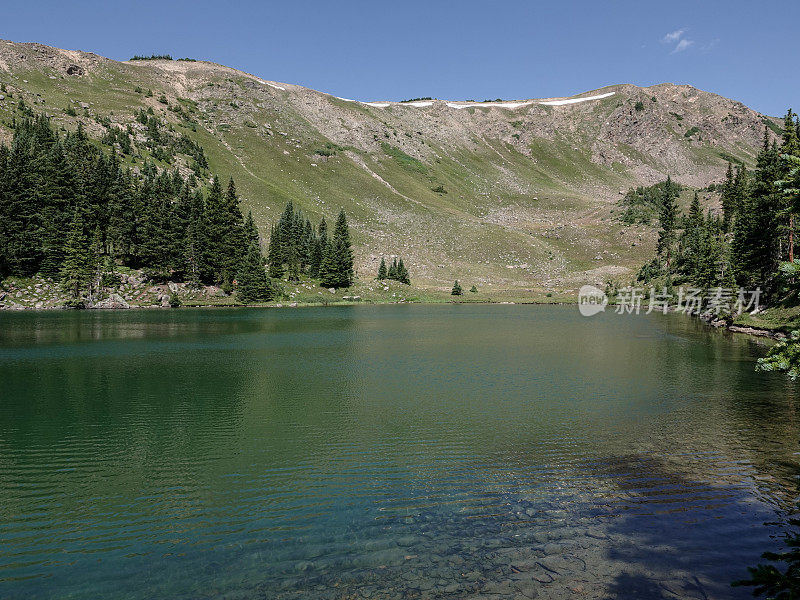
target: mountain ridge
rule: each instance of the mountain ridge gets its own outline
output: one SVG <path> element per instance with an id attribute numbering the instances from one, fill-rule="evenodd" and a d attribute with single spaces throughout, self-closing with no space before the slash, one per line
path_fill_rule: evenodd
<path id="1" fill-rule="evenodd" d="M 672 177 L 697 189 L 722 180 L 728 159 L 751 165 L 767 124 L 776 122 L 738 102 L 687 85 L 659 84 L 645 88 L 620 83 L 568 97 L 515 100 L 526 104 L 510 108 L 495 102 L 430 100 L 418 107 L 406 102 L 363 102 L 346 100 L 299 85 L 272 81 L 209 61 L 116 61 L 91 53 L 53 48 L 39 44 L 0 41 L 0 83 L 68 129 L 80 121 L 92 137 L 100 138 L 111 128 L 132 128 L 135 166 L 148 157 L 141 126 L 134 120 L 137 110 L 150 110 L 174 130 L 184 134 L 205 148 L 212 172 L 235 178 L 246 208 L 251 209 L 263 235 L 290 199 L 310 215 L 332 217 L 343 207 L 351 217 L 357 251 L 357 270 L 362 279 L 374 274 L 381 256 L 403 254 L 416 284 L 445 290 L 455 278 L 489 288 L 544 291 L 561 290 L 583 283 L 630 277 L 654 243 L 652 229 L 619 225 L 612 212 L 620 190 Z M 189 170 L 189 159 L 179 156 L 162 167 Z M 0 119 L 13 115 L 11 97 L 0 103 Z M 549 105 L 540 102 L 584 99 L 571 104 Z M 0 139 L 10 139 L 10 129 L 0 124 Z M 704 194 L 707 206 L 715 207 L 715 194 Z"/>

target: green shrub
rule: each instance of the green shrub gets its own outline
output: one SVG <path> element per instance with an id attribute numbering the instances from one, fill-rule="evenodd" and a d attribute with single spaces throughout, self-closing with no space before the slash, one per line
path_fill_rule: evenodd
<path id="1" fill-rule="evenodd" d="M 635 110 L 638 112 L 640 112 L 644 110 L 644 105 L 641 101 L 637 101 L 635 105 Z"/>

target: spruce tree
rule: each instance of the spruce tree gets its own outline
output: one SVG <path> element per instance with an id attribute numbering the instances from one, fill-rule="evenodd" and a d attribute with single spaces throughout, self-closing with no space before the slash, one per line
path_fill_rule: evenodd
<path id="1" fill-rule="evenodd" d="M 278 279 L 282 278 L 284 274 L 282 247 L 280 236 L 280 230 L 277 226 L 273 225 L 271 229 L 268 252 L 268 259 L 269 273 L 270 277 Z"/>
<path id="2" fill-rule="evenodd" d="M 789 109 L 785 117 L 781 148 L 780 147 L 783 171 L 781 178 L 776 184 L 780 191 L 784 200 L 782 208 L 783 215 L 787 222 L 788 244 L 788 261 L 794 263 L 794 218 L 800 208 L 800 193 L 797 179 L 798 167 L 800 163 L 800 141 L 793 111 Z"/>
<path id="3" fill-rule="evenodd" d="M 204 202 L 201 192 L 192 193 L 184 244 L 184 270 L 187 275 L 189 283 L 194 286 L 198 286 L 203 282 L 209 281 L 211 274 L 211 270 L 208 263 L 208 236 Z"/>
<path id="4" fill-rule="evenodd" d="M 678 213 L 678 209 L 676 200 L 678 196 L 677 190 L 672 183 L 671 178 L 668 176 L 666 184 L 662 193 L 662 203 L 659 216 L 660 228 L 657 246 L 657 253 L 662 262 L 663 271 L 668 275 L 672 272 L 672 261 L 673 247 L 676 240 L 676 228 Z"/>
<path id="5" fill-rule="evenodd" d="M 461 286 L 458 280 L 455 280 L 455 282 L 451 291 L 451 295 L 458 296 L 462 295 L 463 291 Z"/>
<path id="6" fill-rule="evenodd" d="M 338 288 L 351 286 L 354 278 L 353 257 L 346 215 L 342 209 L 337 218 L 332 239 L 324 256 L 321 271 L 321 286 L 330 287 Z"/>
<path id="7" fill-rule="evenodd" d="M 247 254 L 240 267 L 237 277 L 237 297 L 241 302 L 246 303 L 265 301 L 270 300 L 273 296 L 273 292 L 263 264 L 263 258 L 256 244 L 251 244 Z"/>
<path id="8" fill-rule="evenodd" d="M 102 293 L 103 281 L 103 276 L 105 265 L 105 261 L 103 257 L 103 243 L 101 230 L 99 224 L 95 228 L 90 246 L 89 255 L 89 271 L 90 279 L 89 283 L 90 295 L 99 297 Z"/>
<path id="9" fill-rule="evenodd" d="M 252 211 L 248 211 L 248 215 L 244 225 L 244 230 L 245 242 L 249 245 L 247 246 L 254 245 L 260 248 L 260 237 L 252 215 Z"/>
<path id="10" fill-rule="evenodd" d="M 729 161 L 728 163 L 725 182 L 722 187 L 721 200 L 723 210 L 725 231 L 728 231 L 732 222 L 737 208 L 736 203 L 736 194 L 735 181 L 732 163 Z"/>
<path id="11" fill-rule="evenodd" d="M 228 231 L 223 194 L 218 175 L 214 177 L 205 202 L 206 226 L 208 239 L 207 244 L 207 261 L 215 281 L 221 282 L 226 261 L 225 253 L 226 247 L 224 239 Z"/>
<path id="12" fill-rule="evenodd" d="M 337 270 L 338 266 L 332 241 L 327 241 L 322 249 L 322 258 L 319 271 L 320 286 L 324 287 L 336 287 L 337 280 Z"/>
<path id="13" fill-rule="evenodd" d="M 92 260 L 90 247 L 84 229 L 84 222 L 80 211 L 76 210 L 74 214 L 64 248 L 64 259 L 60 268 L 61 284 L 65 292 L 69 293 L 73 301 L 79 301 L 84 294 L 88 292 L 88 285 L 91 279 Z"/>
<path id="14" fill-rule="evenodd" d="M 781 240 L 786 228 L 782 213 L 784 199 L 775 182 L 779 181 L 783 169 L 777 145 L 770 142 L 769 130 L 765 128 L 763 148 L 757 157 L 757 167 L 734 229 L 733 258 L 737 282 L 741 286 L 751 288 L 759 286 L 769 295 L 775 291 L 776 275 L 781 253 Z"/>
<path id="15" fill-rule="evenodd" d="M 397 281 L 404 284 L 410 285 L 410 281 L 409 274 L 401 257 L 398 262 L 397 269 Z"/>
<path id="16" fill-rule="evenodd" d="M 234 181 L 230 178 L 224 199 L 226 226 L 224 245 L 223 271 L 233 276 L 238 270 L 243 258 L 249 250 L 249 244 L 246 238 L 244 219 L 240 207 L 240 203 Z"/>
<path id="17" fill-rule="evenodd" d="M 377 275 L 377 280 L 380 281 L 387 279 L 387 270 L 384 258 L 382 256 Z"/>
<path id="18" fill-rule="evenodd" d="M 688 277 L 690 281 L 696 281 L 699 274 L 699 267 L 703 252 L 703 246 L 705 237 L 705 223 L 699 200 L 699 195 L 695 193 L 687 216 L 685 220 L 685 226 L 683 234 L 681 238 L 681 271 Z"/>

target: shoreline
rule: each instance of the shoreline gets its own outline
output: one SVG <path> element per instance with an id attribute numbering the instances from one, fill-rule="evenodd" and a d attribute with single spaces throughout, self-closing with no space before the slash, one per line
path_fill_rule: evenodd
<path id="1" fill-rule="evenodd" d="M 342 306 L 415 304 L 423 305 L 448 304 L 495 305 L 551 305 L 578 306 L 577 298 L 568 292 L 534 292 L 527 296 L 514 289 L 482 291 L 479 295 L 468 291 L 460 296 L 453 296 L 443 289 L 412 287 L 387 280 L 379 282 L 372 280 L 360 282 L 348 289 L 321 288 L 308 279 L 295 283 L 281 282 L 284 292 L 282 300 L 244 304 L 236 301 L 235 296 L 225 295 L 218 286 L 205 286 L 194 288 L 172 282 L 153 284 L 138 277 L 128 276 L 122 278 L 122 285 L 116 287 L 101 300 L 84 307 L 66 307 L 67 299 L 53 281 L 38 277 L 12 280 L 8 288 L 0 290 L 0 312 L 46 312 L 70 310 L 102 311 L 174 309 L 251 308 L 296 308 Z M 762 311 L 756 319 L 764 315 L 768 318 L 763 328 L 748 314 L 739 316 L 731 322 L 712 315 L 688 315 L 701 320 L 710 327 L 744 335 L 782 340 L 793 327 L 788 315 L 770 313 L 768 308 Z"/>

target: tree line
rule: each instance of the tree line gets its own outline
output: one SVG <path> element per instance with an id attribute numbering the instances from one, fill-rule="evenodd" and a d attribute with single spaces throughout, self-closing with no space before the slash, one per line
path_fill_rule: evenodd
<path id="1" fill-rule="evenodd" d="M 352 248 L 347 220 L 344 210 L 340 211 L 334 226 L 333 233 L 329 237 L 327 224 L 323 216 L 316 229 L 299 209 L 295 211 L 294 204 L 290 201 L 276 224 L 271 227 L 268 255 L 269 273 L 271 277 L 280 278 L 287 276 L 290 281 L 297 282 L 302 274 L 319 281 L 322 286 L 335 288 L 352 286 L 354 278 L 354 265 Z"/>
<path id="2" fill-rule="evenodd" d="M 224 189 L 218 176 L 205 185 L 193 174 L 183 177 L 178 169 L 161 170 L 147 160 L 140 170 L 125 167 L 115 152 L 106 153 L 88 138 L 80 125 L 76 131 L 60 135 L 44 115 L 14 119 L 11 145 L 0 145 L 0 277 L 40 275 L 60 280 L 77 305 L 85 297 L 95 297 L 114 280 L 113 271 L 118 265 L 142 270 L 152 280 L 184 281 L 193 285 L 216 284 L 231 293 L 236 283 L 237 295 L 246 302 L 272 299 L 276 290 L 266 270 L 267 261 L 262 253 L 260 236 L 250 212 L 245 219 L 233 178 Z M 329 241 L 323 219 L 316 231 L 290 203 L 270 237 L 269 275 L 280 278 L 288 267 L 291 279 L 304 271 L 327 287 L 347 287 L 353 283 L 353 257 L 346 217 L 341 211 Z"/>
<path id="3" fill-rule="evenodd" d="M 686 214 L 682 214 L 677 204 L 680 188 L 668 177 L 666 181 L 647 189 L 642 188 L 625 196 L 623 216 L 635 219 L 651 210 L 629 201 L 632 196 L 652 199 L 658 213 L 659 231 L 655 257 L 640 269 L 638 276 L 639 281 L 650 281 L 659 278 L 669 286 L 678 283 L 691 283 L 702 288 L 739 286 L 748 289 L 762 288 L 765 298 L 773 300 L 797 293 L 794 275 L 800 270 L 800 262 L 794 259 L 795 216 L 800 213 L 800 120 L 790 109 L 786 114 L 780 142 L 770 139 L 769 129 L 765 128 L 763 143 L 756 159 L 755 169 L 751 172 L 742 164 L 735 166 L 729 162 L 724 183 L 719 186 L 722 208 L 721 214 L 702 210 L 697 192 Z"/>

